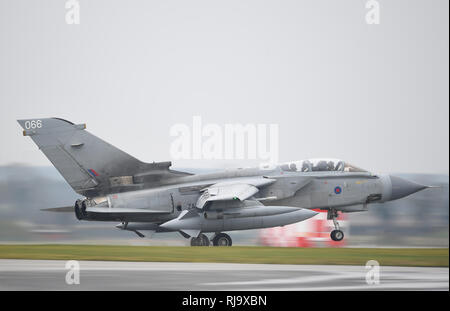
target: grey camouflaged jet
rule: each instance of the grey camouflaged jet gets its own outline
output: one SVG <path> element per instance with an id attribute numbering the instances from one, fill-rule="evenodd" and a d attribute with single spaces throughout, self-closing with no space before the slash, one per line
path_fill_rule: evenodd
<path id="1" fill-rule="evenodd" d="M 273 167 L 240 169 L 221 172 L 195 175 L 170 169 L 171 162 L 145 163 L 138 160 L 86 131 L 86 124 L 75 124 L 59 118 L 17 120 L 24 130 L 23 134 L 31 138 L 76 192 L 86 198 L 75 201 L 74 207 L 50 208 L 45 210 L 74 212 L 78 220 L 121 222 L 117 228 L 134 232 L 141 237 L 145 236 L 139 231 L 160 232 L 179 232 L 184 238 L 190 238 L 192 246 L 210 246 L 210 240 L 204 233 L 215 233 L 211 239 L 214 246 L 232 246 L 232 238 L 222 232 L 282 226 L 306 220 L 318 213 L 312 209 L 328 211 L 328 218 L 333 220 L 335 228 L 331 233 L 333 241 L 342 241 L 344 234 L 336 220 L 338 213 L 366 211 L 370 203 L 378 203 L 399 199 L 428 187 L 389 175 L 376 175 L 339 160 L 307 160 L 288 163 Z"/>

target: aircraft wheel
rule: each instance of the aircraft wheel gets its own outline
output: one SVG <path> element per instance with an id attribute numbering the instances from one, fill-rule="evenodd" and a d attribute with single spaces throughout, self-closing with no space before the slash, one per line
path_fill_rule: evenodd
<path id="1" fill-rule="evenodd" d="M 204 234 L 201 234 L 198 238 L 200 241 L 200 246 L 208 246 L 210 245 L 210 241 L 208 237 Z"/>
<path id="2" fill-rule="evenodd" d="M 192 237 L 191 240 L 191 246 L 209 246 L 210 244 L 209 238 L 206 235 L 202 234 L 201 234 L 197 237 Z"/>
<path id="3" fill-rule="evenodd" d="M 83 218 L 82 212 L 81 209 L 82 205 L 81 204 L 82 200 L 77 200 L 75 203 L 75 213 L 76 217 L 78 220 L 82 220 Z"/>
<path id="4" fill-rule="evenodd" d="M 224 233 L 218 233 L 213 239 L 213 245 L 216 246 L 232 246 L 232 240 L 230 236 Z"/>
<path id="5" fill-rule="evenodd" d="M 190 241 L 191 246 L 200 246 L 200 239 L 196 237 L 192 237 Z"/>
<path id="6" fill-rule="evenodd" d="M 344 234 L 343 231 L 339 230 L 333 230 L 330 235 L 332 240 L 335 241 L 340 241 L 344 238 Z"/>

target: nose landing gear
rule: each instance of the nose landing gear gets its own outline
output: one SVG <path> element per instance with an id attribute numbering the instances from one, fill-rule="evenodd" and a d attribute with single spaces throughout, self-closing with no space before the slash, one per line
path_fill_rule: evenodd
<path id="1" fill-rule="evenodd" d="M 330 235 L 331 239 L 334 241 L 339 241 L 343 240 L 344 236 L 344 234 L 342 230 L 340 230 L 339 224 L 337 220 L 336 219 L 338 216 L 338 212 L 334 209 L 329 209 L 327 215 L 327 219 L 332 219 L 334 224 L 335 230 L 332 231 Z"/>

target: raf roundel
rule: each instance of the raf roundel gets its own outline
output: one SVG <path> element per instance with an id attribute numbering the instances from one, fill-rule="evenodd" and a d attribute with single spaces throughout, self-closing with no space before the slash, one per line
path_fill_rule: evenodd
<path id="1" fill-rule="evenodd" d="M 336 186 L 334 190 L 335 194 L 341 194 L 342 190 L 343 189 L 339 186 Z"/>

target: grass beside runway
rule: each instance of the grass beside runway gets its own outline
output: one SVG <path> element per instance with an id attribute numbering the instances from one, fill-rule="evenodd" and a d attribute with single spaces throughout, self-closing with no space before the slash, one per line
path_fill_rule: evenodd
<path id="1" fill-rule="evenodd" d="M 121 246 L 99 245 L 24 245 L 0 245 L 0 259 L 31 259 L 54 260 L 91 260 L 169 262 L 216 262 L 239 263 L 288 264 L 339 265 L 364 265 L 369 260 L 376 260 L 383 266 L 403 266 L 448 267 L 449 261 L 449 248 L 303 248 L 251 247 L 234 246 L 230 247 L 170 247 L 148 246 Z"/>

